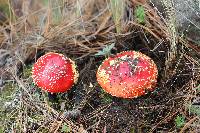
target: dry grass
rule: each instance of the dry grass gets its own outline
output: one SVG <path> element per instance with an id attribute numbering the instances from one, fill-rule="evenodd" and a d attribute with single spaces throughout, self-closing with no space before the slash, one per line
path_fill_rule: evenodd
<path id="1" fill-rule="evenodd" d="M 199 116 L 195 111 L 191 112 L 193 105 L 198 103 L 199 91 L 198 86 L 200 83 L 199 71 L 200 67 L 199 58 L 199 54 L 200 48 L 193 43 L 178 36 L 172 39 L 171 33 L 168 29 L 167 20 L 161 14 L 161 13 L 144 0 L 124 0 L 123 4 L 115 1 L 101 0 L 58 0 L 28 1 L 18 0 L 18 2 L 11 1 L 8 5 L 12 19 L 8 17 L 7 21 L 1 26 L 0 33 L 0 48 L 9 52 L 10 63 L 7 62 L 5 66 L 0 69 L 4 74 L 8 76 L 5 86 L 1 88 L 1 99 L 3 102 L 1 113 L 7 115 L 4 117 L 1 116 L 0 131 L 5 132 L 68 132 L 66 131 L 83 133 L 90 132 L 191 132 L 199 131 Z M 115 48 L 110 52 L 114 53 L 124 50 L 138 50 L 152 57 L 158 66 L 159 72 L 158 84 L 155 91 L 137 99 L 120 99 L 109 95 L 102 91 L 96 80 L 95 74 L 98 66 L 104 58 L 93 55 L 110 43 L 115 43 Z M 73 87 L 71 91 L 59 95 L 59 101 L 56 103 L 49 101 L 47 93 L 42 91 L 32 84 L 31 73 L 31 64 L 35 62 L 38 57 L 48 51 L 60 52 L 70 57 L 76 61 L 80 73 L 80 77 L 77 85 Z M 143 5 L 145 12 L 145 24 L 140 24 L 135 21 L 134 11 L 137 5 Z M 186 117 L 186 122 L 181 129 L 177 128 L 174 120 L 179 113 Z M 171 52 L 171 41 L 176 41 L 176 55 L 173 59 L 169 61 L 168 53 Z M 6 87 L 14 89 L 9 90 L 10 94 L 5 94 Z"/>

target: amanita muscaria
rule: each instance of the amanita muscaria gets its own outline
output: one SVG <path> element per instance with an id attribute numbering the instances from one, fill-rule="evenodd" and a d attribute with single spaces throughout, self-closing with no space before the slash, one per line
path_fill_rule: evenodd
<path id="1" fill-rule="evenodd" d="M 50 52 L 40 57 L 34 65 L 32 71 L 32 77 L 35 84 L 39 87 L 49 92 L 54 93 L 64 92 L 70 89 L 73 85 L 73 84 L 77 82 L 78 76 L 78 72 L 77 72 L 75 63 L 69 58 L 68 58 L 61 54 L 55 53 Z"/>
<path id="2" fill-rule="evenodd" d="M 139 96 L 143 95 L 148 91 L 152 91 L 156 85 L 158 72 L 157 67 L 153 60 L 149 57 L 145 55 L 140 52 L 132 51 L 127 51 L 125 52 L 121 52 L 114 56 L 112 56 L 104 60 L 102 64 L 99 67 L 96 76 L 97 76 L 97 80 L 98 82 L 105 91 L 113 96 L 124 98 L 135 98 Z"/>

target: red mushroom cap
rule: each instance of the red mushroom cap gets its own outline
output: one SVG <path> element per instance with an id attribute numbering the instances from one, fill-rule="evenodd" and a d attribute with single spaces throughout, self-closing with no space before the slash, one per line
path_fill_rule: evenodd
<path id="1" fill-rule="evenodd" d="M 70 89 L 73 85 L 73 84 L 77 82 L 78 77 L 78 73 L 76 70 L 76 66 L 74 62 L 70 59 L 65 57 L 64 55 L 56 53 L 47 53 L 38 59 L 36 63 L 34 65 L 32 70 L 32 74 L 33 82 L 39 87 L 49 92 L 55 93 L 64 92 Z"/>
<path id="2" fill-rule="evenodd" d="M 132 98 L 140 96 L 145 94 L 145 91 L 148 90 L 152 91 L 157 81 L 157 77 L 158 71 L 156 65 L 151 58 L 139 52 L 133 51 L 125 51 L 127 52 L 122 52 L 112 57 L 107 58 L 99 67 L 97 73 L 97 80 L 98 82 L 105 91 L 110 94 L 117 97 L 128 98 Z"/>

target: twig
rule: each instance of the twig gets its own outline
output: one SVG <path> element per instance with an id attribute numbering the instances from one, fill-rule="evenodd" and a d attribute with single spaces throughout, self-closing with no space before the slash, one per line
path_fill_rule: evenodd
<path id="1" fill-rule="evenodd" d="M 199 117 L 197 116 L 193 118 L 188 122 L 187 122 L 181 130 L 180 133 L 183 133 L 193 122 L 197 119 L 199 119 Z"/>

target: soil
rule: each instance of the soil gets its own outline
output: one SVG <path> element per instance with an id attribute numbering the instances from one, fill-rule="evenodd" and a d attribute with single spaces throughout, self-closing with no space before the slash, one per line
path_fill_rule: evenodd
<path id="1" fill-rule="evenodd" d="M 150 51 L 155 47 L 154 39 L 150 36 L 149 37 L 152 41 L 149 46 L 141 40 L 141 36 L 137 36 L 131 35 L 135 38 L 125 39 L 120 37 L 120 44 L 116 44 L 116 50 L 112 50 L 112 54 L 126 50 L 134 50 L 139 51 L 151 57 L 155 62 L 159 70 L 158 83 L 153 92 L 148 92 L 147 95 L 132 99 L 125 99 L 113 97 L 102 90 L 96 80 L 96 72 L 98 67 L 105 57 L 97 57 L 88 55 L 88 56 L 76 60 L 80 74 L 78 83 L 69 91 L 64 94 L 59 94 L 59 100 L 53 102 L 52 108 L 60 111 L 62 102 L 57 102 L 67 100 L 65 107 L 65 110 L 72 111 L 71 115 L 68 114 L 66 117 L 75 123 L 82 124 L 85 129 L 89 132 L 99 132 L 103 131 L 110 132 L 154 132 L 165 131 L 167 132 L 176 127 L 174 120 L 177 114 L 181 112 L 185 104 L 184 99 L 185 99 L 184 95 L 187 94 L 186 88 L 188 84 L 194 77 L 194 72 L 192 69 L 193 63 L 189 61 L 184 57 L 180 58 L 181 55 L 177 55 L 178 58 L 173 60 L 169 69 L 166 70 L 165 65 L 167 46 L 167 44 L 159 47 L 154 51 Z M 167 75 L 164 74 L 167 71 Z M 77 110 L 80 112 L 77 114 Z"/>

